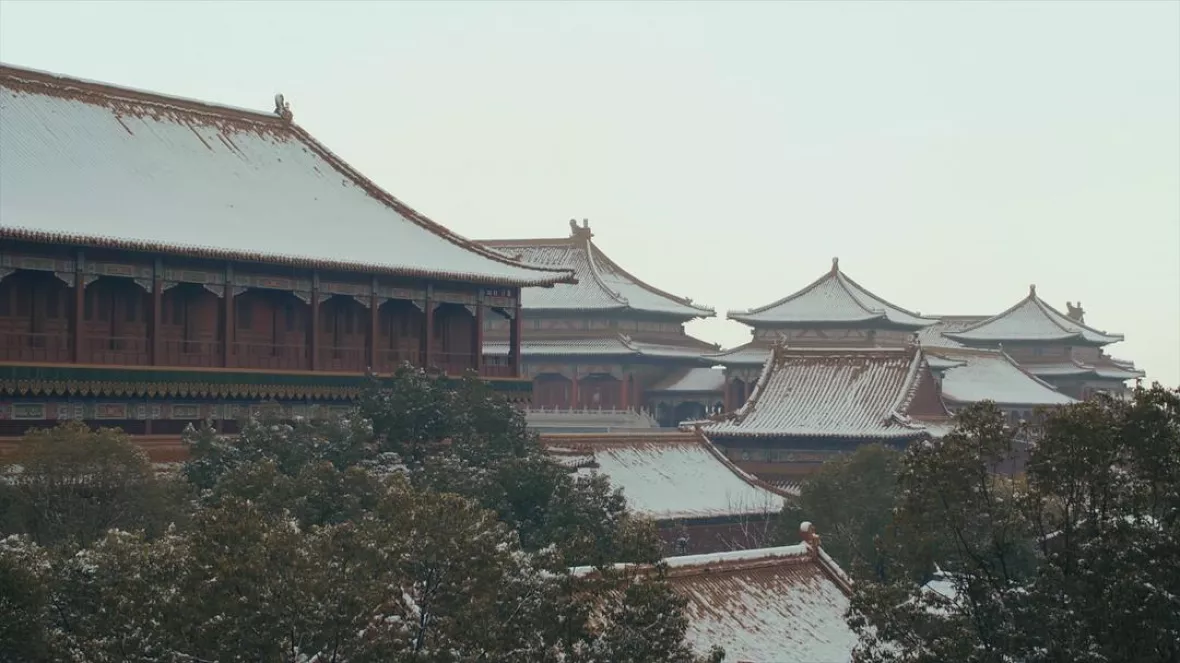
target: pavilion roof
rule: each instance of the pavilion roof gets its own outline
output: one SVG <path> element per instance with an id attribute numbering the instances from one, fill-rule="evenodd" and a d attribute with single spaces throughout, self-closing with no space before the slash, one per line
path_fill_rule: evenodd
<path id="1" fill-rule="evenodd" d="M 523 308 L 531 310 L 564 311 L 630 311 L 668 315 L 685 319 L 711 317 L 716 314 L 712 308 L 694 304 L 691 299 L 675 296 L 650 285 L 631 274 L 609 258 L 592 242 L 593 234 L 586 223 L 580 226 L 572 219 L 570 237 L 553 239 L 510 239 L 482 240 L 481 243 L 506 255 L 518 257 L 525 263 L 552 268 L 573 269 L 578 283 L 558 286 L 551 289 L 531 289 L 523 293 Z"/>
<path id="2" fill-rule="evenodd" d="M 522 340 L 521 352 L 523 356 L 618 356 L 681 359 L 698 361 L 703 354 L 714 349 L 702 341 L 686 336 L 684 345 L 638 341 L 625 334 L 613 334 L 609 336 L 553 338 L 526 338 Z M 502 339 L 484 341 L 484 354 L 505 356 L 509 354 L 509 343 Z"/>
<path id="3" fill-rule="evenodd" d="M 614 487 L 621 488 L 630 508 L 637 513 L 658 520 L 749 515 L 780 511 L 784 503 L 784 494 L 739 469 L 699 434 L 688 432 L 578 434 L 542 434 L 542 441 L 550 454 L 582 473 L 605 475 Z"/>
<path id="4" fill-rule="evenodd" d="M 843 273 L 837 258 L 833 258 L 831 270 L 804 288 L 782 299 L 762 307 L 743 311 L 731 311 L 726 315 L 730 319 L 750 325 L 769 324 L 784 324 L 861 323 L 875 321 L 886 322 L 899 327 L 916 329 L 932 324 L 936 320 L 924 318 L 917 314 L 893 305 L 864 288 Z"/>
<path id="5" fill-rule="evenodd" d="M 1124 380 L 1141 378 L 1145 376 L 1145 372 L 1135 367 L 1133 362 L 1119 360 L 1106 356 L 1095 362 L 1088 362 L 1073 358 L 1066 361 L 1062 361 L 1043 363 L 1026 363 L 1023 368 L 1031 374 L 1041 378 L 1070 377 L 1092 377 L 1101 379 Z"/>
<path id="6" fill-rule="evenodd" d="M 922 437 L 929 433 L 924 423 L 910 414 L 920 388 L 931 388 L 932 377 L 920 347 L 847 349 L 794 349 L 776 346 L 767 361 L 753 393 L 747 401 L 731 418 L 707 424 L 701 428 L 708 436 L 805 437 L 837 437 L 859 439 L 902 439 Z M 947 413 L 939 406 L 938 410 L 914 414 L 942 419 Z"/>
<path id="7" fill-rule="evenodd" d="M 255 112 L 61 76 L 0 64 L 0 238 L 172 253 L 195 257 L 275 263 L 314 268 L 372 272 L 512 286 L 541 286 L 574 280 L 569 268 L 524 265 L 466 239 L 420 214 L 366 178 L 292 122 L 289 108 L 277 96 L 275 113 Z"/>
<path id="8" fill-rule="evenodd" d="M 1022 368 L 1002 351 L 943 348 L 925 348 L 926 354 L 930 367 L 943 373 L 942 394 L 945 401 L 967 404 L 989 400 L 1001 405 L 1049 406 L 1070 404 L 1076 401 Z"/>
<path id="9" fill-rule="evenodd" d="M 724 390 L 725 380 L 725 374 L 723 370 L 709 367 L 693 367 L 675 373 L 665 380 L 651 387 L 646 391 L 653 392 L 682 393 L 719 393 Z"/>
<path id="10" fill-rule="evenodd" d="M 702 359 L 724 366 L 762 366 L 770 355 L 772 349 L 768 346 L 749 343 L 719 352 L 702 355 Z"/>
<path id="11" fill-rule="evenodd" d="M 1122 334 L 1111 334 L 1097 330 L 1056 310 L 1037 295 L 1035 285 L 1031 285 L 1027 296 L 1015 305 L 996 315 L 957 331 L 944 333 L 945 337 L 957 342 L 971 344 L 997 344 L 1005 342 L 1070 342 L 1103 345 L 1123 340 Z"/>
<path id="12" fill-rule="evenodd" d="M 675 591 L 687 600 L 688 639 L 702 654 L 715 644 L 725 648 L 727 660 L 754 663 L 778 663 L 782 661 L 803 661 L 819 663 L 848 663 L 858 638 L 845 621 L 852 586 L 849 578 L 817 543 L 804 542 L 796 545 L 669 558 L 665 559 L 667 579 Z M 590 569 L 577 568 L 575 574 L 593 573 Z"/>

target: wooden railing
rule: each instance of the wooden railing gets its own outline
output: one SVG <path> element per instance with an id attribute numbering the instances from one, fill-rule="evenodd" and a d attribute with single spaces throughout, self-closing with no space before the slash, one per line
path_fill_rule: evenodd
<path id="1" fill-rule="evenodd" d="M 158 365 L 192 367 L 220 367 L 223 362 L 220 343 L 216 341 L 199 341 L 166 339 L 161 342 L 160 355 L 157 361 Z"/>
<path id="2" fill-rule="evenodd" d="M 285 370 L 310 370 L 311 366 L 310 357 L 310 348 L 305 344 L 270 344 L 237 342 L 233 344 L 234 351 L 231 360 L 234 367 Z"/>
<path id="3" fill-rule="evenodd" d="M 69 363 L 72 359 L 71 340 L 69 336 L 58 334 L 33 333 L 0 332 L 0 359 L 7 361 L 19 361 L 57 363 Z"/>

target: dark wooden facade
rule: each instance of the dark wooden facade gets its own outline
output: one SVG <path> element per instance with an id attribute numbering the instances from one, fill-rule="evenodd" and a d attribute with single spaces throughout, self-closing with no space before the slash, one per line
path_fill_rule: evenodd
<path id="1" fill-rule="evenodd" d="M 21 434 L 30 427 L 49 425 L 62 418 L 79 418 L 118 425 L 138 434 L 179 433 L 180 426 L 164 423 L 240 415 L 245 407 L 260 400 L 260 391 L 242 385 L 290 383 L 267 393 L 263 399 L 294 400 L 300 403 L 340 400 L 340 392 L 317 394 L 316 385 L 371 373 L 388 374 L 404 362 L 453 377 L 473 370 L 518 401 L 528 402 L 532 387 L 521 377 L 519 288 L 307 269 L 240 261 L 220 261 L 167 254 L 5 240 L 0 253 L 0 436 Z M 165 376 L 168 382 L 215 384 L 234 374 L 233 384 L 160 400 L 151 394 L 167 388 L 109 390 L 101 385 L 152 382 L 150 375 Z M 510 333 L 508 355 L 488 357 L 482 354 L 484 320 L 494 316 L 506 320 Z M 295 399 L 283 397 L 296 384 L 304 385 Z"/>

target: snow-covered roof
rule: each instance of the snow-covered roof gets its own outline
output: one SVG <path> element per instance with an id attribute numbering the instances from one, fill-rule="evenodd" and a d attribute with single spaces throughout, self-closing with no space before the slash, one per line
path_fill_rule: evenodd
<path id="1" fill-rule="evenodd" d="M 704 342 L 685 335 L 684 340 L 687 345 L 673 345 L 669 343 L 654 343 L 637 341 L 624 334 L 614 334 L 609 336 L 591 337 L 541 338 L 526 339 L 522 341 L 521 353 L 525 356 L 577 356 L 582 355 L 605 356 L 623 356 L 698 360 L 708 348 L 693 345 L 698 344 L 705 345 Z M 486 355 L 509 355 L 509 342 L 502 340 L 486 340 L 483 347 Z"/>
<path id="2" fill-rule="evenodd" d="M 815 556 L 807 544 L 668 559 L 670 569 L 669 580 L 676 592 L 688 600 L 686 615 L 689 621 L 687 639 L 702 653 L 715 644 L 726 650 L 726 660 L 755 663 L 776 663 L 787 661 L 814 663 L 847 663 L 858 638 L 844 619 L 849 603 L 846 586 L 838 579 L 843 573 L 821 550 Z"/>
<path id="3" fill-rule="evenodd" d="M 595 467 L 585 467 L 590 463 L 577 463 L 584 467 L 579 472 L 604 474 L 616 488 L 621 488 L 630 508 L 637 513 L 658 520 L 667 520 L 745 515 L 779 511 L 784 503 L 783 495 L 736 467 L 698 434 L 677 432 L 629 432 L 612 434 L 559 434 L 543 435 L 542 440 L 550 454 L 556 457 L 593 457 Z"/>
<path id="4" fill-rule="evenodd" d="M 1027 405 L 1034 406 L 1067 405 L 1076 401 L 1024 370 L 1007 355 L 998 351 L 939 348 L 926 348 L 926 355 L 932 368 L 943 370 L 942 391 L 944 399 L 957 403 L 968 404 L 989 400 L 1002 405 Z"/>
<path id="5" fill-rule="evenodd" d="M 815 349 L 792 349 L 777 345 L 767 361 L 752 395 L 732 418 L 711 423 L 701 428 L 708 436 L 809 437 L 839 437 L 859 439 L 900 439 L 921 437 L 926 434 L 924 424 L 909 414 L 922 386 L 929 388 L 930 375 L 921 348 Z M 937 411 L 923 400 L 920 404 L 923 416 L 944 417 L 947 413 L 939 406 Z"/>
<path id="6" fill-rule="evenodd" d="M 457 235 L 405 205 L 345 163 L 292 121 L 286 108 L 270 113 L 247 111 L 0 65 L 0 237 L 86 246 L 112 247 L 208 257 L 469 281 L 501 285 L 538 286 L 572 280 L 571 270 L 523 265 Z"/>
<path id="7" fill-rule="evenodd" d="M 650 388 L 649 392 L 712 393 L 723 391 L 725 382 L 725 374 L 723 370 L 705 367 L 694 367 L 673 375 L 667 380 Z"/>
<path id="8" fill-rule="evenodd" d="M 845 621 L 852 581 L 814 540 L 795 545 L 665 558 L 667 581 L 678 594 L 686 599 L 687 639 L 700 654 L 717 644 L 725 649 L 727 661 L 754 663 L 804 662 L 809 663 L 848 663 L 858 638 Z M 598 573 L 591 566 L 571 569 L 573 576 L 584 577 Z M 613 569 L 650 572 L 652 568 L 621 563 Z"/>
<path id="9" fill-rule="evenodd" d="M 1085 377 L 1092 376 L 1103 379 L 1126 380 L 1144 377 L 1145 373 L 1131 364 L 1113 361 L 1108 357 L 1103 361 L 1092 364 L 1075 359 L 1069 361 L 1048 363 L 1028 363 L 1023 366 L 1028 372 L 1042 378 L 1067 377 Z"/>
<path id="10" fill-rule="evenodd" d="M 1031 285 L 1027 296 L 1009 309 L 978 323 L 954 332 L 944 332 L 945 336 L 955 341 L 970 344 L 994 344 L 1006 342 L 1071 342 L 1103 345 L 1124 340 L 1121 334 L 1110 334 L 1094 329 L 1059 312 L 1037 296 L 1035 285 Z"/>
<path id="11" fill-rule="evenodd" d="M 953 316 L 928 316 L 937 320 L 934 324 L 917 331 L 917 341 L 924 347 L 965 347 L 964 345 L 945 336 L 945 334 L 958 332 L 986 320 L 990 316 L 984 315 L 955 315 Z"/>
<path id="12" fill-rule="evenodd" d="M 689 299 L 675 296 L 651 286 L 629 273 L 607 257 L 592 241 L 593 235 L 587 225 L 579 226 L 572 219 L 570 237 L 557 239 L 481 240 L 483 244 L 505 255 L 519 256 L 525 263 L 553 268 L 568 268 L 573 270 L 578 282 L 547 289 L 530 289 L 523 293 L 522 305 L 526 310 L 609 311 L 631 311 L 664 314 L 686 319 L 714 316 L 714 309 L 695 304 Z"/>
<path id="13" fill-rule="evenodd" d="M 751 325 L 766 324 L 792 324 L 860 323 L 872 321 L 886 322 L 899 327 L 917 329 L 934 323 L 936 321 L 898 307 L 866 290 L 841 271 L 837 258 L 833 258 L 831 269 L 821 277 L 796 293 L 765 306 L 747 311 L 730 311 L 726 318 Z"/>
<path id="14" fill-rule="evenodd" d="M 578 356 L 583 355 L 606 356 L 632 356 L 636 354 L 635 348 L 630 347 L 619 334 L 605 337 L 540 339 L 523 339 L 521 345 L 522 356 Z M 509 342 L 500 340 L 492 341 L 484 340 L 484 354 L 508 356 L 510 349 Z"/>
<path id="15" fill-rule="evenodd" d="M 721 365 L 730 366 L 759 366 L 765 363 L 771 352 L 770 347 L 749 343 L 720 352 L 702 355 L 702 359 Z"/>

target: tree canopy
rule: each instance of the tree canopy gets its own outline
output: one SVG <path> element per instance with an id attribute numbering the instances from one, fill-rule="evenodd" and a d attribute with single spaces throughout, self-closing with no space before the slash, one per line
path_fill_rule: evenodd
<path id="1" fill-rule="evenodd" d="M 854 660 L 868 663 L 901 662 L 1142 663 L 1180 660 L 1180 392 L 1157 387 L 1136 390 L 1131 401 L 1106 396 L 1049 412 L 1038 431 L 1007 425 L 1000 410 L 987 402 L 958 414 L 956 430 L 941 440 L 913 446 L 906 452 L 900 471 L 892 520 L 878 543 L 876 563 L 858 578 L 849 619 L 862 638 Z M 1001 471 L 1027 453 L 1024 475 Z"/>
<path id="2" fill-rule="evenodd" d="M 118 431 L 91 431 L 77 423 L 30 436 L 22 455 L 0 467 L 7 479 L 0 499 L 17 507 L 5 521 L 0 560 L 0 661 L 279 661 L 297 663 L 528 661 L 563 663 L 689 663 L 698 659 L 685 640 L 684 605 L 657 573 L 631 577 L 608 571 L 611 562 L 657 562 L 661 546 L 653 524 L 629 514 L 624 498 L 601 478 L 577 478 L 545 456 L 537 439 L 526 431 L 522 415 L 474 377 L 450 384 L 408 367 L 370 386 L 351 414 L 337 418 L 285 420 L 273 411 L 244 421 L 240 435 L 223 437 L 207 427 L 185 433 L 192 457 L 177 473 L 159 478 L 133 444 Z M 569 573 L 575 564 L 601 567 L 593 582 Z"/>

